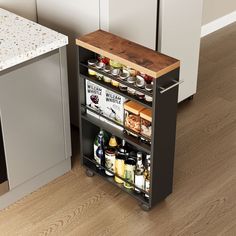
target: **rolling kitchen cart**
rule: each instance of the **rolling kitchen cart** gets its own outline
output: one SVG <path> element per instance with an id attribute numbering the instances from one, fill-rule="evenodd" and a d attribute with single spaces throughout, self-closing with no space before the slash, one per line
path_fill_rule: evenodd
<path id="1" fill-rule="evenodd" d="M 179 78 L 179 71 L 180 61 L 152 50 L 104 31 L 99 30 L 78 38 L 76 41 L 78 48 L 78 75 L 80 118 L 80 136 L 81 162 L 85 167 L 88 176 L 99 175 L 109 182 L 126 192 L 138 200 L 143 210 L 148 210 L 158 202 L 166 198 L 172 192 L 173 178 L 173 172 L 175 148 L 176 125 L 177 105 Z M 109 177 L 104 173 L 105 167 L 100 166 L 100 171 L 96 166 L 97 164 L 94 159 L 93 145 L 95 136 L 99 132 L 100 128 L 124 140 L 138 150 L 151 155 L 150 188 L 149 199 L 143 195 L 147 192 L 140 188 L 141 194 L 131 190 L 127 189 L 122 185 L 115 182 L 113 177 Z M 142 105 L 146 108 L 152 109 L 152 127 L 151 144 L 142 141 L 138 138 L 134 137 L 119 129 L 111 124 L 112 120 L 100 114 L 96 114 L 103 119 L 100 119 L 90 114 L 91 107 L 86 106 L 86 81 L 90 81 L 124 97 L 129 100 L 134 101 Z M 123 92 L 117 87 L 96 78 L 88 74 L 88 68 L 114 80 L 120 82 L 120 79 L 88 65 L 87 61 L 98 54 L 102 55 L 154 78 L 153 83 L 153 93 L 139 88 L 124 81 L 122 83 L 140 92 L 152 97 L 152 102 L 138 99 L 136 96 Z M 108 119 L 110 123 L 103 121 Z"/>

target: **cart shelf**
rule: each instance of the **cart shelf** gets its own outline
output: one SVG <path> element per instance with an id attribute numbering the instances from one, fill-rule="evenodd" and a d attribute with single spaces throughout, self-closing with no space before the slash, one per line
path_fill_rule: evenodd
<path id="1" fill-rule="evenodd" d="M 179 60 L 157 52 L 104 31 L 99 30 L 81 37 L 76 40 L 78 51 L 78 81 L 79 95 L 80 129 L 81 164 L 85 166 L 88 175 L 97 174 L 110 183 L 116 186 L 136 199 L 141 205 L 142 209 L 147 210 L 166 198 L 172 192 L 173 184 L 173 173 L 175 149 L 176 125 L 177 104 L 178 96 L 179 74 Z M 132 190 L 128 190 L 122 185 L 115 182 L 113 177 L 107 176 L 104 172 L 105 168 L 100 166 L 101 170 L 97 169 L 97 164 L 93 158 L 93 145 L 94 139 L 100 128 L 118 137 L 127 141 L 136 150 L 144 152 L 151 155 L 150 186 L 149 199 L 144 197 L 144 189 L 141 195 Z M 124 132 L 124 126 L 95 111 L 90 107 L 86 106 L 86 81 L 90 81 L 126 98 L 126 99 L 134 101 L 152 110 L 152 133 L 150 143 L 145 143 L 140 140 L 141 135 L 137 138 Z M 87 65 L 89 59 L 95 58 L 96 54 L 101 54 L 124 65 L 153 77 L 153 93 L 143 90 L 107 73 Z M 122 91 L 118 88 L 112 85 L 87 74 L 89 68 L 99 73 L 147 95 L 152 97 L 152 103 L 141 100 L 134 96 Z M 93 112 L 95 116 L 91 114 Z"/>

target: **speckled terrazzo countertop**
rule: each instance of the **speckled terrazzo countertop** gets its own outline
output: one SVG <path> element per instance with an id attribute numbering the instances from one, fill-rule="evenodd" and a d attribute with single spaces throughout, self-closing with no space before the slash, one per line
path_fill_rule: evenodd
<path id="1" fill-rule="evenodd" d="M 40 25 L 36 23 L 21 17 L 10 12 L 0 8 L 0 71 L 1 71 L 36 57 L 56 49 L 64 46 L 68 44 L 68 37 L 55 31 Z"/>

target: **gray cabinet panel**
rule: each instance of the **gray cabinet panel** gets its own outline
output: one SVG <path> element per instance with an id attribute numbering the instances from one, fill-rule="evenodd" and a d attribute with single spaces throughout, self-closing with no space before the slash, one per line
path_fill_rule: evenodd
<path id="1" fill-rule="evenodd" d="M 64 132 L 63 117 L 62 94 L 60 72 L 60 60 L 59 53 L 57 53 L 17 69 L 0 77 L 0 112 L 2 124 L 8 173 L 10 187 L 11 189 L 28 180 L 65 159 L 65 151 Z"/>

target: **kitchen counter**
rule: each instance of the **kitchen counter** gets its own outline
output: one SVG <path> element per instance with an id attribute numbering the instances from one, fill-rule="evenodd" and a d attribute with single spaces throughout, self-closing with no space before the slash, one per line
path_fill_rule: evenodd
<path id="1" fill-rule="evenodd" d="M 70 128 L 69 105 L 66 48 L 68 41 L 68 37 L 55 31 L 18 16 L 10 12 L 0 8 L 0 161 L 1 165 L 0 172 L 0 209 L 4 208 L 14 202 L 60 176 L 71 170 L 71 149 Z"/>
<path id="2" fill-rule="evenodd" d="M 44 54 L 51 51 L 62 47 L 68 44 L 68 37 L 55 31 L 40 25 L 10 12 L 0 8 L 0 71 L 1 71 L 16 65 Z"/>

